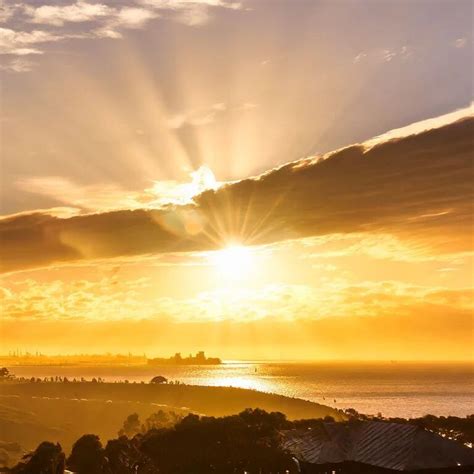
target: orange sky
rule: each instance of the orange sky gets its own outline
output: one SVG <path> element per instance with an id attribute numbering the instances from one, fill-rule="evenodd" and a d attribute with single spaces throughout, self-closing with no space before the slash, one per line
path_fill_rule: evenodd
<path id="1" fill-rule="evenodd" d="M 0 218 L 1 308 L 1 353 L 19 349 L 35 352 L 131 352 L 159 355 L 200 350 L 229 359 L 382 359 L 465 360 L 473 357 L 472 138 L 473 134 L 471 2 L 460 2 L 456 11 L 440 4 L 426 17 L 422 2 L 384 2 L 369 12 L 352 3 L 342 10 L 333 2 L 285 2 L 206 0 L 187 1 L 125 0 L 121 2 L 6 2 L 0 32 L 0 52 L 6 61 L 2 67 L 2 214 Z"/>
<path id="2" fill-rule="evenodd" d="M 222 185 L 210 183 L 212 189 L 194 197 L 191 203 L 134 210 L 100 211 L 59 217 L 48 211 L 19 214 L 2 220 L 4 276 L 2 298 L 4 351 L 21 347 L 51 352 L 129 351 L 165 354 L 173 351 L 206 349 L 227 358 L 342 359 L 469 359 L 472 354 L 472 244 L 468 211 L 472 192 L 469 186 L 472 118 L 448 124 L 440 121 L 437 128 L 365 149 L 346 149 L 317 160 L 306 160 L 270 172 L 254 180 Z M 393 195 L 392 189 L 404 188 L 403 196 Z M 449 190 L 439 187 L 449 178 Z M 365 170 L 355 175 L 357 166 Z M 448 156 L 445 149 L 456 150 Z"/>

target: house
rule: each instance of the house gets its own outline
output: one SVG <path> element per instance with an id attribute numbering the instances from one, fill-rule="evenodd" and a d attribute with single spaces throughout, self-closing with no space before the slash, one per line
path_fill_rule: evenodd
<path id="1" fill-rule="evenodd" d="M 403 424 L 380 421 L 353 421 L 345 423 L 323 423 L 311 428 L 282 431 L 282 446 L 291 452 L 297 461 L 302 473 L 329 474 L 362 473 L 360 474 L 406 472 L 423 474 L 474 473 L 474 450 L 416 426 L 409 424 Z"/>

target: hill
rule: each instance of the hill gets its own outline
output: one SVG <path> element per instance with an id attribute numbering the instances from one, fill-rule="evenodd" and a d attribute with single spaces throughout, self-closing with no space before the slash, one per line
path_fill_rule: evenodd
<path id="1" fill-rule="evenodd" d="M 20 443 L 25 450 L 32 450 L 42 441 L 47 440 L 61 443 L 65 451 L 69 450 L 73 442 L 84 433 L 93 433 L 99 435 L 103 440 L 115 437 L 125 418 L 132 413 L 138 413 L 142 419 L 161 409 L 185 413 L 190 412 L 215 416 L 223 416 L 237 413 L 247 408 L 261 408 L 267 411 L 279 411 L 284 413 L 291 419 L 333 417 L 340 420 L 343 416 L 332 408 L 304 400 L 250 390 L 237 388 L 185 385 L 72 382 L 64 383 L 48 382 L 34 383 L 9 381 L 0 384 L 0 441 Z"/>

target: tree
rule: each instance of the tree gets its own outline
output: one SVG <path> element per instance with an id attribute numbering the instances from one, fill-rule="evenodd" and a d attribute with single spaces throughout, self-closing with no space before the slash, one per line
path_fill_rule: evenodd
<path id="1" fill-rule="evenodd" d="M 173 428 L 149 431 L 143 438 L 141 445 L 141 451 L 151 459 L 160 473 L 187 474 L 191 472 L 195 474 L 218 472 L 223 474 L 246 471 L 252 473 L 296 472 L 296 467 L 290 454 L 280 447 L 278 430 L 288 423 L 282 413 L 267 413 L 262 410 L 247 410 L 239 414 L 222 418 L 202 417 L 192 414 L 187 416 Z"/>
<path id="2" fill-rule="evenodd" d="M 153 413 L 146 419 L 143 427 L 143 431 L 146 432 L 155 429 L 169 428 L 174 426 L 184 418 L 173 411 L 166 412 L 162 410 L 158 410 L 160 411 Z"/>
<path id="3" fill-rule="evenodd" d="M 4 380 L 9 379 L 14 377 L 13 374 L 11 374 L 8 368 L 4 367 L 0 368 L 0 380 Z"/>
<path id="4" fill-rule="evenodd" d="M 12 472 L 16 474 L 63 474 L 65 467 L 65 456 L 60 445 L 49 442 L 42 442 L 36 449 L 35 451 L 24 456 L 23 461 L 13 468 Z"/>
<path id="5" fill-rule="evenodd" d="M 152 384 L 160 384 L 167 383 L 168 381 L 166 378 L 160 375 L 161 376 L 156 376 L 149 382 Z"/>
<path id="6" fill-rule="evenodd" d="M 105 449 L 105 453 L 109 462 L 110 469 L 113 474 L 156 474 L 156 469 L 149 458 L 144 455 L 140 450 L 140 439 L 137 437 L 130 439 L 124 436 L 122 436 L 117 439 L 108 441 Z"/>
<path id="7" fill-rule="evenodd" d="M 109 474 L 110 472 L 104 450 L 98 436 L 91 434 L 87 434 L 78 439 L 74 444 L 70 455 L 67 461 L 67 467 L 78 474 Z"/>
<path id="8" fill-rule="evenodd" d="M 119 432 L 119 436 L 123 436 L 132 437 L 140 432 L 140 428 L 141 426 L 139 416 L 137 413 L 132 413 L 134 414 L 129 415 L 125 421 L 124 421 L 122 429 Z"/>

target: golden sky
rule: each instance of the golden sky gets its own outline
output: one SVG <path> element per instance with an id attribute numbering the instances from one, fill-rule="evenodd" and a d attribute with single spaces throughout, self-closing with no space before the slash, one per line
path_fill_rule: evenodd
<path id="1" fill-rule="evenodd" d="M 472 104 L 470 2 L 460 2 L 457 10 L 440 1 L 424 17 L 428 3 L 372 2 L 373 10 L 349 1 L 344 9 L 339 2 L 134 0 L 77 2 L 5 2 L 0 39 L 2 62 L 2 213 L 0 220 L 1 295 L 1 349 L 55 352 L 134 352 L 160 355 L 201 350 L 226 358 L 305 359 L 472 359 L 473 335 L 472 160 L 474 122 Z"/>

